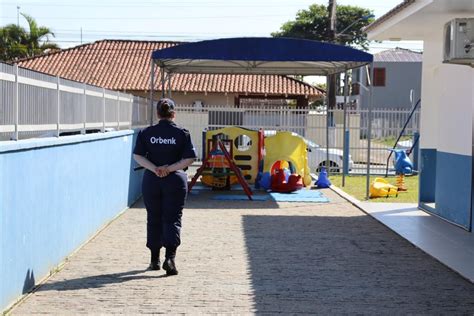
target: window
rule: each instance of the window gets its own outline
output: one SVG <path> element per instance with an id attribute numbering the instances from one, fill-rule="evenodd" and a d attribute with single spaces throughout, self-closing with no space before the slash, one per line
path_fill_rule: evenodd
<path id="1" fill-rule="evenodd" d="M 374 86 L 379 86 L 384 87 L 386 84 L 386 69 L 384 68 L 374 68 Z"/>

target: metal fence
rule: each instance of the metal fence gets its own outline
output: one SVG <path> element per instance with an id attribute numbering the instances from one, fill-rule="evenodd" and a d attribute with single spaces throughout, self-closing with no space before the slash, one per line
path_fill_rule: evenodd
<path id="1" fill-rule="evenodd" d="M 5 140 L 44 136 L 58 136 L 71 133 L 83 133 L 149 126 L 151 115 L 156 123 L 156 112 L 151 110 L 148 99 L 56 77 L 13 66 L 0 63 L 0 140 Z M 320 112 L 309 109 L 302 109 L 291 106 L 268 104 L 259 104 L 238 107 L 178 105 L 176 122 L 189 129 L 198 152 L 199 158 L 202 159 L 202 132 L 206 129 L 215 129 L 228 126 L 239 126 L 250 129 L 272 131 L 284 130 L 296 133 L 308 140 L 310 151 L 308 155 L 310 167 L 314 173 L 325 163 L 329 155 L 330 172 L 341 172 L 346 160 L 351 173 L 365 174 L 367 169 L 368 127 L 368 110 L 356 110 L 352 108 L 346 111 L 346 131 L 344 131 L 344 111 L 339 109 L 329 111 L 329 120 L 325 111 Z M 410 110 L 400 109 L 373 109 L 372 113 L 370 165 L 371 173 L 385 173 L 389 152 L 410 114 Z M 418 109 L 409 123 L 399 146 L 405 148 L 411 147 L 411 138 L 419 129 L 420 114 Z M 344 137 L 348 142 L 344 152 Z M 344 160 L 347 150 L 350 156 Z M 393 167 L 389 160 L 389 170 Z"/>
<path id="2" fill-rule="evenodd" d="M 130 128 L 134 118 L 138 122 L 141 117 L 148 118 L 149 114 L 144 109 L 146 100 L 131 95 L 57 77 L 6 64 L 0 62 L 0 140 L 7 140 L 45 136 L 56 136 L 80 132 L 84 133 L 100 131 L 126 129 Z"/>
<path id="3" fill-rule="evenodd" d="M 206 106 L 197 108 L 191 105 L 177 105 L 176 123 L 189 129 L 200 159 L 202 159 L 202 132 L 206 129 L 215 129 L 228 126 L 239 126 L 250 129 L 257 130 L 261 128 L 268 131 L 286 130 L 299 134 L 308 140 L 310 152 L 308 155 L 310 167 L 313 172 L 317 171 L 320 166 L 324 165 L 327 158 L 327 147 L 329 150 L 330 172 L 342 172 L 344 157 L 344 130 L 343 126 L 344 110 L 333 110 L 329 111 L 331 125 L 326 128 L 327 122 L 326 112 L 319 112 L 308 109 L 298 109 L 294 107 L 286 106 L 270 107 L 272 106 L 254 107 Z M 374 109 L 372 113 L 371 146 L 371 159 L 370 163 L 371 173 L 385 173 L 389 151 L 403 127 L 411 111 L 397 109 L 389 110 Z M 346 125 L 349 154 L 349 163 L 350 173 L 357 174 L 365 174 L 367 169 L 368 125 L 368 110 L 346 110 Z M 419 131 L 419 112 L 416 112 L 413 118 L 408 125 L 399 147 L 410 147 L 414 133 Z M 392 162 L 389 160 L 389 169 L 393 168 Z M 328 138 L 329 143 L 325 144 Z"/>

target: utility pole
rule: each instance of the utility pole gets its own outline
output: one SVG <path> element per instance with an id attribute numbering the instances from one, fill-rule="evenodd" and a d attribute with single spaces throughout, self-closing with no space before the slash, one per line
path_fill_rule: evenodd
<path id="1" fill-rule="evenodd" d="M 19 20 L 20 10 L 20 6 L 17 6 L 17 27 L 19 27 Z"/>
<path id="2" fill-rule="evenodd" d="M 337 23 L 336 15 L 336 11 L 337 5 L 336 0 L 329 0 L 328 11 L 328 17 L 329 15 L 328 24 L 328 40 L 333 43 L 337 43 L 336 28 L 336 21 Z M 328 109 L 335 109 L 336 105 L 336 75 L 330 75 L 328 80 L 329 84 L 327 88 L 328 98 Z"/>
<path id="3" fill-rule="evenodd" d="M 83 41 L 83 37 L 82 26 L 80 29 L 80 43 L 82 46 Z"/>

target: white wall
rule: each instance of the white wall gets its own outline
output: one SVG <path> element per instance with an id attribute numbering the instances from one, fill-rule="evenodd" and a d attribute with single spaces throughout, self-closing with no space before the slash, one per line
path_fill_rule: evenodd
<path id="1" fill-rule="evenodd" d="M 172 92 L 172 97 L 178 105 L 192 105 L 194 101 L 199 100 L 203 101 L 207 105 L 234 106 L 234 99 L 237 94 L 213 93 L 190 93 Z M 132 94 L 137 95 L 144 97 L 149 98 L 150 96 L 148 92 L 140 91 L 127 91 Z M 161 96 L 159 92 L 155 92 L 154 98 L 157 99 Z"/>
<path id="2" fill-rule="evenodd" d="M 424 49 L 422 69 L 422 86 L 421 97 L 422 101 L 420 129 L 420 147 L 423 148 L 436 149 L 438 146 L 438 133 L 436 132 L 438 123 L 438 118 L 439 102 L 435 92 L 438 90 L 439 82 L 432 79 L 437 76 L 437 69 L 440 63 L 440 49 L 442 49 L 442 42 L 437 38 L 429 40 L 427 38 L 424 42 Z"/>
<path id="3" fill-rule="evenodd" d="M 173 92 L 172 97 L 177 104 L 182 104 L 191 105 L 194 101 L 199 100 L 203 101 L 207 105 L 233 106 L 234 102 L 235 94 L 213 93 L 206 93 L 208 94 L 200 93 L 186 93 L 186 94 L 178 92 Z"/>
<path id="4" fill-rule="evenodd" d="M 472 155 L 472 118 L 474 103 L 474 71 L 471 67 L 459 65 L 443 64 L 442 59 L 443 46 L 442 29 L 433 32 L 437 35 L 424 41 L 423 72 L 422 86 L 421 143 L 421 148 L 434 148 L 444 152 L 466 155 Z"/>

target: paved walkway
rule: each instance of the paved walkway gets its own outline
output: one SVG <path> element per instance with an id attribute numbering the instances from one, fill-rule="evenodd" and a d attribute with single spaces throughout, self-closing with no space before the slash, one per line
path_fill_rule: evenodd
<path id="1" fill-rule="evenodd" d="M 163 271 L 145 271 L 149 258 L 145 246 L 145 213 L 141 202 L 124 214 L 71 258 L 62 270 L 51 278 L 32 295 L 13 310 L 11 314 L 117 314 L 160 313 L 173 314 L 222 313 L 245 314 L 253 313 L 374 314 L 474 314 L 474 286 L 403 239 L 331 192 L 324 191 L 331 200 L 331 204 L 320 204 L 230 201 L 211 201 L 206 191 L 191 196 L 184 217 L 183 244 L 178 253 L 177 262 L 180 273 L 177 277 L 164 277 Z"/>

